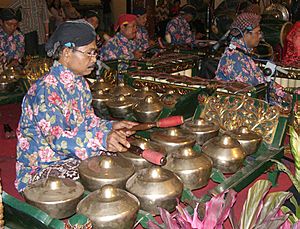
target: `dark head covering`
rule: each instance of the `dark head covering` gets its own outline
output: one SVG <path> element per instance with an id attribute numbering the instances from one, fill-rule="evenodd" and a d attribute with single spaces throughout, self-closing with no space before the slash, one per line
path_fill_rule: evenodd
<path id="1" fill-rule="evenodd" d="M 9 8 L 5 8 L 0 11 L 0 19 L 4 21 L 6 21 L 14 19 L 18 21 L 21 21 L 22 20 L 22 16 L 21 11 L 20 9 L 16 10 Z"/>
<path id="2" fill-rule="evenodd" d="M 195 18 L 197 14 L 197 12 L 196 8 L 192 5 L 186 4 L 188 5 L 184 5 L 180 10 L 180 14 L 189 14 L 193 16 L 193 18 Z"/>
<path id="3" fill-rule="evenodd" d="M 247 31 L 246 30 L 250 31 L 259 26 L 261 18 L 261 16 L 253 13 L 246 12 L 244 13 L 240 13 L 242 14 L 238 15 L 234 22 L 231 25 L 231 34 L 234 36 L 238 36 L 240 33 L 239 29 L 240 30 L 243 32 Z"/>
<path id="4" fill-rule="evenodd" d="M 99 21 L 100 17 L 99 13 L 95 10 L 88 10 L 85 15 L 86 18 L 89 19 L 87 18 L 97 17 Z"/>
<path id="5" fill-rule="evenodd" d="M 77 47 L 84 46 L 89 44 L 96 39 L 96 34 L 94 29 L 89 23 L 84 20 L 76 20 L 72 21 L 67 21 L 59 25 L 50 38 L 46 44 L 45 48 L 48 56 L 53 56 L 56 51 L 58 47 L 63 46 L 70 47 Z"/>
<path id="6" fill-rule="evenodd" d="M 146 9 L 142 7 L 138 7 L 134 9 L 133 12 L 134 15 L 139 16 L 146 14 Z"/>

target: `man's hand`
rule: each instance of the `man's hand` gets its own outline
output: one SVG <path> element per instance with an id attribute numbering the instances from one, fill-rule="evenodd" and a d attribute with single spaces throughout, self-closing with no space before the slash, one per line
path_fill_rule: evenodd
<path id="1" fill-rule="evenodd" d="M 141 59 L 143 56 L 143 52 L 141 50 L 138 50 L 134 51 L 134 57 L 137 59 Z"/>
<path id="2" fill-rule="evenodd" d="M 127 150 L 130 146 L 130 145 L 126 138 L 127 137 L 124 131 L 120 130 L 119 131 L 113 130 L 108 134 L 107 141 L 107 150 L 113 152 L 122 152 L 127 151 Z"/>
<path id="3" fill-rule="evenodd" d="M 123 131 L 127 137 L 135 133 L 135 131 L 130 131 L 130 129 L 134 126 L 138 125 L 139 123 L 128 121 L 125 120 L 123 121 L 113 123 L 112 129 L 115 130 L 121 130 L 128 129 L 128 130 L 124 132 L 125 131 Z"/>

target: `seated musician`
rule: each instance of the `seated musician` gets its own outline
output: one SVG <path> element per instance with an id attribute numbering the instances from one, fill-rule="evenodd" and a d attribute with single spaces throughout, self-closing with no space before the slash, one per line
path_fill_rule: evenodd
<path id="1" fill-rule="evenodd" d="M 99 13 L 95 10 L 88 10 L 85 15 L 84 19 L 91 24 L 94 28 L 96 32 L 97 32 L 99 25 L 100 21 L 100 17 Z M 108 36 L 110 38 L 107 34 L 103 34 L 103 36 L 102 36 L 99 34 L 97 34 L 96 37 L 96 44 L 98 49 L 102 48 L 101 47 L 105 42 L 104 36 Z"/>
<path id="2" fill-rule="evenodd" d="M 147 16 L 146 9 L 144 8 L 137 8 L 133 10 L 133 14 L 136 15 L 137 29 L 136 36 L 134 40 L 135 44 L 134 43 L 136 50 L 145 51 L 149 46 L 149 37 L 147 29 L 145 27 L 147 20 Z"/>
<path id="3" fill-rule="evenodd" d="M 18 24 L 21 20 L 21 12 L 8 8 L 1 10 L 0 15 L 0 63 L 5 64 L 9 64 L 12 66 L 18 65 L 24 55 L 25 49 L 24 37 L 21 32 L 17 31 Z"/>
<path id="4" fill-rule="evenodd" d="M 235 81 L 247 83 L 253 86 L 263 83 L 268 82 L 262 70 L 257 66 L 252 58 L 250 53 L 253 49 L 253 48 L 257 47 L 262 37 L 261 32 L 260 26 L 260 22 L 261 16 L 251 13 L 244 13 L 240 14 L 232 24 L 231 27 L 231 39 L 229 47 L 226 48 L 219 62 L 218 67 L 216 73 L 216 79 L 227 81 Z M 274 98 L 269 101 L 273 104 L 282 104 L 283 99 L 290 100 L 290 97 L 283 91 L 281 86 L 271 81 L 270 88 L 271 90 L 270 95 Z"/>
<path id="5" fill-rule="evenodd" d="M 124 14 L 120 15 L 116 24 L 115 23 L 115 28 L 116 34 L 111 38 L 101 47 L 100 52 L 100 60 L 103 61 L 121 59 L 126 60 L 130 60 L 135 58 L 139 58 L 142 56 L 141 53 L 135 53 L 135 49 L 133 39 L 135 39 L 137 30 L 136 16 L 132 14 Z"/>
<path id="6" fill-rule="evenodd" d="M 95 115 L 91 105 L 92 99 L 91 93 L 87 82 L 83 76 L 91 73 L 96 62 L 97 50 L 95 39 L 96 35 L 94 28 L 84 20 L 62 22 L 51 36 L 46 45 L 47 54 L 55 60 L 49 72 L 34 83 L 23 100 L 22 111 L 17 132 L 17 146 L 16 179 L 15 186 L 20 193 L 28 184 L 39 179 L 54 176 L 63 178 L 78 179 L 79 177 L 77 168 L 80 161 L 92 156 L 99 155 L 105 150 L 116 152 L 125 151 L 130 145 L 125 138 L 134 132 L 124 131 L 124 127 L 129 129 L 136 124 L 128 121 L 114 122 L 100 119 Z"/>
<path id="7" fill-rule="evenodd" d="M 285 47 L 286 45 L 286 50 L 284 55 L 283 57 L 282 64 L 288 66 L 299 68 L 300 68 L 300 22 L 296 22 L 288 34 L 286 38 L 286 42 Z"/>
<path id="8" fill-rule="evenodd" d="M 186 5 L 181 8 L 180 13 L 177 17 L 173 18 L 167 25 L 166 30 L 166 38 L 169 43 L 168 39 L 170 39 L 170 43 L 174 45 L 189 45 L 193 46 L 195 42 L 195 37 L 192 32 L 189 23 L 190 22 L 195 18 L 196 14 L 196 8 L 191 5 Z"/>

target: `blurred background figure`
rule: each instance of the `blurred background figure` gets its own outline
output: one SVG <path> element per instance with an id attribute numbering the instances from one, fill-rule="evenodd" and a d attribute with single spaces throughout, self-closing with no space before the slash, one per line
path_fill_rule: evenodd
<path id="1" fill-rule="evenodd" d="M 112 17 L 113 17 L 112 13 L 111 4 L 111 0 L 101 0 L 102 8 L 103 17 L 103 21 L 102 24 L 103 24 L 102 28 L 104 32 L 111 34 L 109 33 L 113 32 L 113 24 Z"/>
<path id="2" fill-rule="evenodd" d="M 106 39 L 107 41 L 110 37 L 108 35 L 101 31 L 99 31 L 100 17 L 99 13 L 95 10 L 88 10 L 85 15 L 84 19 L 91 24 L 94 28 L 97 34 L 96 37 L 96 44 L 98 49 L 100 49 L 102 45 L 103 45 L 105 41 L 104 37 L 106 37 Z"/>
<path id="3" fill-rule="evenodd" d="M 45 56 L 45 44 L 48 39 L 49 35 L 49 17 L 47 5 L 45 0 L 38 0 L 40 1 L 32 0 L 12 0 L 9 7 L 17 10 L 19 7 L 21 10 L 23 20 L 20 23 L 20 31 L 24 34 L 25 40 L 25 54 L 28 55 L 34 56 L 36 55 Z"/>
<path id="4" fill-rule="evenodd" d="M 63 4 L 63 10 L 65 14 L 66 19 L 69 20 L 73 20 L 81 18 L 81 14 L 77 11 L 75 7 L 73 7 L 72 2 L 71 4 L 70 0 L 65 0 Z"/>
<path id="5" fill-rule="evenodd" d="M 62 7 L 61 0 L 54 0 L 50 8 L 50 12 L 54 18 L 55 20 L 55 27 L 59 26 L 61 23 L 65 21 L 66 17 L 64 11 Z"/>
<path id="6" fill-rule="evenodd" d="M 164 0 L 159 0 L 157 3 L 156 10 L 155 8 L 156 18 L 156 33 L 158 37 L 165 37 L 165 32 L 167 24 L 169 20 L 169 10 L 168 6 L 165 2 Z"/>
<path id="7" fill-rule="evenodd" d="M 286 65 L 295 67 L 299 68 L 300 66 L 300 20 L 293 25 L 293 26 L 291 30 L 288 34 L 286 38 L 285 51 L 283 58 L 283 64 Z"/>
<path id="8" fill-rule="evenodd" d="M 17 30 L 19 22 L 21 19 L 21 14 L 20 10 L 16 11 L 9 8 L 0 10 L 0 64 L 4 65 L 5 64 L 9 64 L 12 66 L 16 66 L 20 63 L 25 51 L 24 37 L 21 32 Z"/>
<path id="9" fill-rule="evenodd" d="M 173 5 L 170 10 L 170 17 L 175 17 L 179 15 L 181 2 L 180 0 L 174 0 Z"/>

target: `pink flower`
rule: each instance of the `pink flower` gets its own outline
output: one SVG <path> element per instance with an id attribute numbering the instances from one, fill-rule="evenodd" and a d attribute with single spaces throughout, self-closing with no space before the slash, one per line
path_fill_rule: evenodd
<path id="1" fill-rule="evenodd" d="M 28 150 L 30 145 L 27 139 L 28 138 L 20 137 L 18 140 L 19 143 L 18 144 L 21 149 L 21 150 L 25 151 Z"/>
<path id="2" fill-rule="evenodd" d="M 54 152 L 54 151 L 49 148 L 51 147 L 46 147 L 45 149 L 41 149 L 38 153 L 39 157 L 40 157 L 42 162 L 51 162 L 53 158 L 55 153 Z"/>
<path id="3" fill-rule="evenodd" d="M 33 112 L 30 106 L 26 106 L 28 107 L 25 107 L 25 112 L 31 121 L 33 118 Z"/>
<path id="4" fill-rule="evenodd" d="M 88 158 L 88 155 L 85 148 L 76 148 L 75 150 L 75 154 L 79 159 L 84 160 Z"/>
<path id="5" fill-rule="evenodd" d="M 99 119 L 95 118 L 94 117 L 91 121 L 90 126 L 90 128 L 95 128 L 93 127 L 99 126 Z"/>
<path id="6" fill-rule="evenodd" d="M 38 125 L 41 130 L 43 134 L 47 135 L 49 133 L 50 129 L 50 122 L 49 122 L 44 119 L 42 119 L 42 120 L 38 122 Z"/>
<path id="7" fill-rule="evenodd" d="M 74 80 L 74 76 L 70 71 L 66 71 L 62 73 L 61 73 L 60 77 L 61 81 L 64 85 L 68 91 L 69 91 L 73 90 L 75 86 Z"/>
<path id="8" fill-rule="evenodd" d="M 59 126 L 54 126 L 50 131 L 51 135 L 56 136 L 54 137 L 58 138 L 62 135 L 63 129 Z"/>
<path id="9" fill-rule="evenodd" d="M 74 98 L 72 101 L 72 110 L 75 111 L 79 111 L 77 102 Z"/>
<path id="10" fill-rule="evenodd" d="M 44 81 L 45 81 L 48 86 L 57 86 L 57 82 L 58 83 L 56 79 L 53 75 L 50 74 L 46 76 Z"/>
<path id="11" fill-rule="evenodd" d="M 33 84 L 28 91 L 28 93 L 26 94 L 33 96 L 35 95 L 35 92 L 37 88 L 37 85 L 35 84 Z"/>
<path id="12" fill-rule="evenodd" d="M 74 130 L 70 131 L 64 131 L 63 133 L 63 137 L 72 138 L 77 135 L 78 131 L 78 130 L 77 126 Z"/>
<path id="13" fill-rule="evenodd" d="M 56 92 L 52 92 L 51 95 L 48 96 L 48 98 L 49 102 L 55 105 L 61 106 L 60 105 L 62 104 L 62 100 Z"/>
<path id="14" fill-rule="evenodd" d="M 97 139 L 101 142 L 102 142 L 103 136 L 104 135 L 102 131 L 98 131 L 96 134 Z"/>
<path id="15" fill-rule="evenodd" d="M 74 75 L 69 71 L 65 71 L 61 73 L 60 76 L 61 82 L 65 85 L 67 85 L 73 83 L 74 77 Z"/>
<path id="16" fill-rule="evenodd" d="M 100 148 L 101 145 L 99 140 L 98 139 L 90 138 L 87 145 L 88 148 L 92 148 L 94 150 L 98 150 L 96 149 Z"/>
<path id="17" fill-rule="evenodd" d="M 38 115 L 39 111 L 39 107 L 36 105 L 34 108 L 33 114 L 36 116 Z"/>

